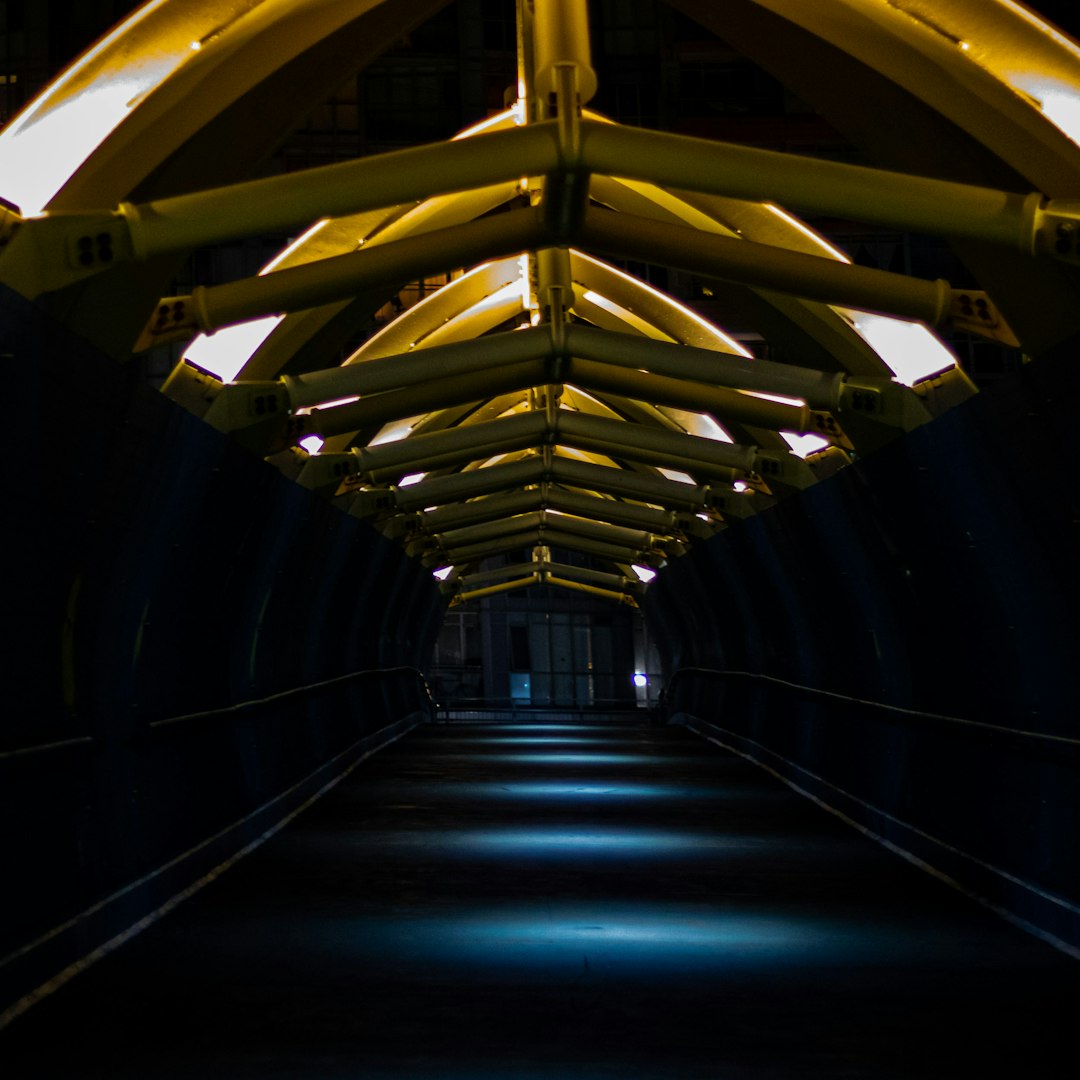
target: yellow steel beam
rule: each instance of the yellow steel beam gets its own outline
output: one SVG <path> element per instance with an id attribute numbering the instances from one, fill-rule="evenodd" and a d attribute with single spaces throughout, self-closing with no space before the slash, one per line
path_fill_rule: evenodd
<path id="1" fill-rule="evenodd" d="M 349 298 L 364 289 L 387 285 L 443 271 L 493 256 L 525 250 L 545 241 L 547 235 L 535 210 L 521 209 L 503 214 L 331 257 L 222 285 L 196 288 L 191 295 L 164 298 L 137 344 L 137 350 L 172 340 L 189 338 L 199 331 L 210 334 L 225 326 L 267 315 L 299 311 Z"/>
<path id="2" fill-rule="evenodd" d="M 564 588 L 620 603 L 632 607 L 638 607 L 636 598 L 630 593 L 611 589 L 607 589 L 553 574 L 545 571 L 540 574 L 540 584 Z"/>
<path id="3" fill-rule="evenodd" d="M 730 237 L 593 207 L 588 211 L 579 242 L 593 250 L 618 257 L 644 258 L 662 265 L 759 288 L 767 288 L 801 298 L 889 314 L 937 325 L 949 315 L 954 294 L 945 280 L 930 281 Z"/>
<path id="4" fill-rule="evenodd" d="M 733 144 L 648 130 L 582 121 L 583 157 L 591 171 L 705 193 L 776 203 L 818 213 L 934 235 L 983 241 L 1030 253 L 1035 249 L 1044 197 L 1039 193 L 1021 194 Z"/>
<path id="5" fill-rule="evenodd" d="M 349 404 L 315 408 L 308 414 L 296 417 L 294 426 L 296 434 L 317 434 L 325 438 L 379 427 L 391 421 L 417 416 L 427 412 L 528 388 L 541 384 L 547 375 L 547 366 L 542 359 L 497 363 L 483 370 L 426 379 L 406 388 L 369 395 Z"/>

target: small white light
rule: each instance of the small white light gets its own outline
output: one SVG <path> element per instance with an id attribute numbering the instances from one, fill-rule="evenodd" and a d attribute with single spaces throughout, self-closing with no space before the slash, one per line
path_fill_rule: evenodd
<path id="1" fill-rule="evenodd" d="M 415 474 L 411 474 L 404 477 L 398 482 L 398 487 L 410 486 L 418 483 L 422 481 L 426 474 L 422 473 Z"/>
<path id="2" fill-rule="evenodd" d="M 319 453 L 324 444 L 324 440 L 320 436 L 312 434 L 299 440 L 299 445 L 308 453 L 312 455 Z"/>
<path id="3" fill-rule="evenodd" d="M 433 576 L 440 581 L 445 581 L 453 571 L 453 566 L 448 566 L 433 571 Z"/>
<path id="4" fill-rule="evenodd" d="M 648 568 L 633 564 L 632 568 L 640 581 L 647 583 L 652 581 L 656 576 L 656 572 Z"/>
<path id="5" fill-rule="evenodd" d="M 648 679 L 646 674 L 637 672 L 633 676 L 633 682 L 635 687 L 640 688 L 645 688 L 648 684 Z"/>

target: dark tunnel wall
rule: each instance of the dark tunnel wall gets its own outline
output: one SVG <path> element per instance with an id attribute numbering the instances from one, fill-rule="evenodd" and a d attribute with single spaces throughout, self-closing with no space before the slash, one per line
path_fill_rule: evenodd
<path id="1" fill-rule="evenodd" d="M 18 887 L 0 889 L 0 1007 L 157 906 L 254 838 L 348 765 L 375 734 L 426 714 L 423 680 L 410 670 L 368 677 L 282 704 L 172 725 L 154 726 L 172 717 L 249 701 L 359 671 L 425 665 L 444 607 L 431 575 L 375 530 L 315 497 L 143 384 L 139 373 L 103 358 L 12 292 L 0 295 L 1 352 L 18 460 L 10 462 L 4 547 L 4 721 L 0 740 L 0 809 L 6 857 L 0 875 Z M 11 959 L 11 952 L 124 888 L 129 890 L 68 931 Z M 170 868 L 168 862 L 244 818 L 244 824 Z"/>
<path id="2" fill-rule="evenodd" d="M 665 569 L 647 595 L 647 617 L 667 650 L 667 666 L 755 673 L 872 702 L 993 725 L 1080 738 L 1080 680 L 1077 676 L 1080 508 L 1073 444 L 1080 386 L 1073 342 L 899 441 L 759 516 L 723 532 Z M 941 869 L 972 891 L 1080 946 L 1080 876 L 1075 839 L 1080 820 L 1077 747 L 836 702 L 748 678 L 686 673 L 674 680 L 668 715 L 707 721 L 731 745 L 756 757 L 878 834 Z"/>

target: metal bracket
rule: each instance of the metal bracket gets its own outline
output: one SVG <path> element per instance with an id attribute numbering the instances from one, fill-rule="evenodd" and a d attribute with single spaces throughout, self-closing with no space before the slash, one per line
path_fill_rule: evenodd
<path id="1" fill-rule="evenodd" d="M 1047 254 L 1074 265 L 1080 265 L 1080 200 L 1066 199 L 1054 199 L 1040 206 L 1036 212 L 1032 241 L 1033 253 Z"/>
<path id="2" fill-rule="evenodd" d="M 171 400 L 179 404 L 198 417 L 204 417 L 223 388 L 223 383 L 214 375 L 201 369 L 187 361 L 181 360 L 169 375 L 162 387 L 162 393 Z"/>
<path id="3" fill-rule="evenodd" d="M 109 212 L 49 215 L 24 219 L 6 209 L 0 209 L 0 278 L 30 300 L 131 260 L 133 250 L 126 220 Z"/>
<path id="4" fill-rule="evenodd" d="M 842 419 L 846 412 L 857 418 L 874 421 L 904 431 L 910 431 L 931 419 L 930 414 L 917 395 L 908 387 L 895 382 L 886 376 L 874 377 L 846 378 L 840 389 L 839 410 Z"/>
<path id="5" fill-rule="evenodd" d="M 1014 348 L 1020 348 L 1020 342 L 1001 314 L 999 310 L 987 293 L 979 290 L 953 290 L 948 316 L 955 329 L 975 334 Z"/>
<path id="6" fill-rule="evenodd" d="M 283 447 L 287 440 L 289 417 L 289 400 L 285 385 L 275 381 L 252 381 L 224 385 L 203 418 L 213 427 L 232 436 L 241 444 L 263 456 Z"/>
<path id="7" fill-rule="evenodd" d="M 332 496 L 338 494 L 345 478 L 357 472 L 359 463 L 353 454 L 345 453 L 311 454 L 295 480 L 303 487 L 328 494 Z"/>

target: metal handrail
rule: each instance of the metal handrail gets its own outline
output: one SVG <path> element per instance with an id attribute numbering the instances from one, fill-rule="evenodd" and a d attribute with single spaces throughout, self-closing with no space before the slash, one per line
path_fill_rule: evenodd
<path id="1" fill-rule="evenodd" d="M 410 665 L 384 669 L 369 669 L 355 672 L 280 692 L 264 697 L 217 708 L 179 715 L 151 722 L 148 726 L 150 730 L 159 730 L 184 723 L 235 715 L 258 707 L 285 702 L 324 690 L 342 686 L 367 677 L 406 674 L 413 674 L 419 681 L 427 701 L 430 714 L 434 716 L 435 704 L 424 673 Z"/>
<path id="2" fill-rule="evenodd" d="M 760 673 L 693 667 L 677 669 L 668 683 L 667 694 L 669 700 L 683 675 L 700 675 L 753 682 L 774 686 L 815 698 L 887 712 L 901 720 L 939 722 L 971 729 L 982 735 L 1003 735 L 1013 738 L 1036 740 L 1058 746 L 1080 749 L 1080 739 L 999 725 L 942 714 L 921 711 L 855 697 L 804 685 Z"/>
<path id="3" fill-rule="evenodd" d="M 28 757 L 72 750 L 93 748 L 98 741 L 92 736 L 81 736 L 42 744 L 35 744 L 23 747 L 17 747 L 0 752 L 0 762 L 11 761 Z"/>

